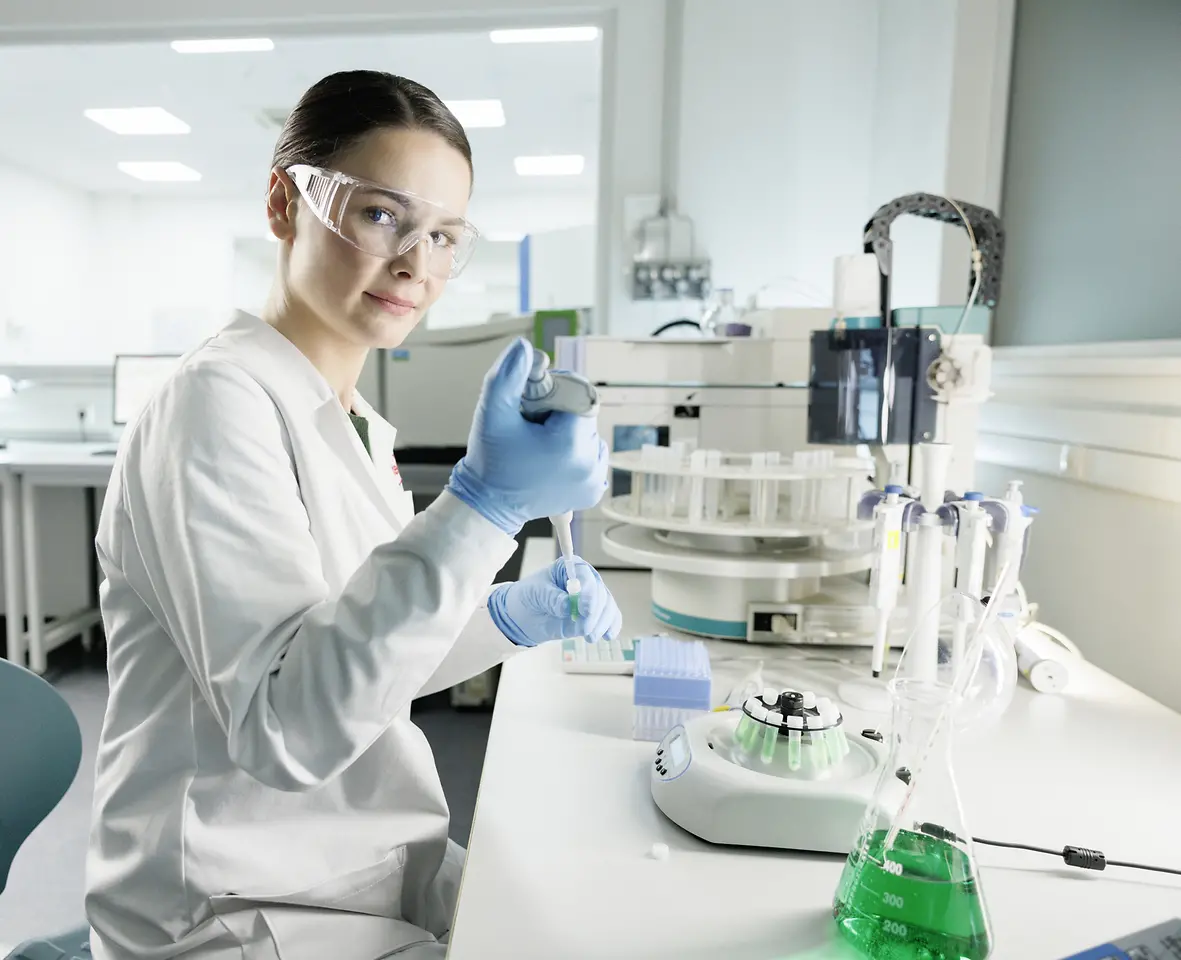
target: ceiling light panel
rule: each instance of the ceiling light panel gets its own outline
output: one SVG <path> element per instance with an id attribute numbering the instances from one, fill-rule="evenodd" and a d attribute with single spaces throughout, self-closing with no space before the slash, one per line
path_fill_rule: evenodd
<path id="1" fill-rule="evenodd" d="M 460 122 L 463 127 L 470 129 L 500 127 L 505 125 L 505 117 L 502 102 L 496 98 L 486 100 L 448 100 L 444 103 Z"/>
<path id="2" fill-rule="evenodd" d="M 185 164 L 173 161 L 126 161 L 116 164 L 120 171 L 139 180 L 151 182 L 192 182 L 201 180 L 201 174 Z"/>
<path id="3" fill-rule="evenodd" d="M 507 44 L 514 43 L 581 42 L 597 40 L 600 31 L 594 26 L 572 26 L 570 27 L 556 27 L 492 30 L 489 37 L 493 43 Z"/>
<path id="4" fill-rule="evenodd" d="M 519 156 L 514 159 L 514 164 L 517 174 L 523 176 L 563 176 L 578 175 L 582 173 L 585 165 L 585 158 L 580 155 L 551 155 L 547 156 Z"/>
<path id="5" fill-rule="evenodd" d="M 274 41 L 264 38 L 216 38 L 212 39 L 196 39 L 172 41 L 171 46 L 175 52 L 185 54 L 243 53 L 250 52 L 268 52 L 274 49 Z"/>
<path id="6" fill-rule="evenodd" d="M 86 109 L 84 116 L 118 135 L 168 135 L 187 134 L 191 131 L 189 125 L 159 106 L 136 108 Z"/>

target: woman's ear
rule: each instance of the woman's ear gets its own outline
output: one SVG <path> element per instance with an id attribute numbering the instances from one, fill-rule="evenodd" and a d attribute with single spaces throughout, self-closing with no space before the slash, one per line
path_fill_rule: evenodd
<path id="1" fill-rule="evenodd" d="M 290 240 L 295 234 L 295 214 L 298 191 L 287 172 L 275 167 L 271 172 L 267 195 L 267 216 L 272 234 L 282 241 Z"/>

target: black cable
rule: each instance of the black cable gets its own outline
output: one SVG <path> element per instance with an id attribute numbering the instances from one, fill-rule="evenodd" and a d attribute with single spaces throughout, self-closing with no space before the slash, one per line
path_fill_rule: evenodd
<path id="1" fill-rule="evenodd" d="M 974 836 L 973 842 L 996 847 L 1023 850 L 1059 857 L 1068 865 L 1091 870 L 1102 871 L 1109 865 L 1176 875 L 1181 875 L 1181 869 L 1144 864 L 1128 861 L 1108 860 L 1102 851 L 1069 845 L 1060 850 L 1019 843 L 991 840 Z"/>

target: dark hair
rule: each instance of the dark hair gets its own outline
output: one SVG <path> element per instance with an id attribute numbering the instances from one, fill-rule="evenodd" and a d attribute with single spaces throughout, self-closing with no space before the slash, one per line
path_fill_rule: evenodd
<path id="1" fill-rule="evenodd" d="M 463 155 L 472 171 L 472 150 L 462 125 L 434 92 L 415 81 L 385 72 L 359 70 L 330 74 L 308 89 L 287 117 L 275 147 L 272 165 L 285 169 L 295 164 L 325 166 L 371 131 L 384 128 L 429 130 L 437 134 Z"/>

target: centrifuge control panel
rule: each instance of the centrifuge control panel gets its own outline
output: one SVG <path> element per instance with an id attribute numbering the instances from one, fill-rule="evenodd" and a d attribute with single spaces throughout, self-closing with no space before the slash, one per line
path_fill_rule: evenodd
<path id="1" fill-rule="evenodd" d="M 675 779 L 686 771 L 691 761 L 691 753 L 689 739 L 683 726 L 677 726 L 667 734 L 657 747 L 654 766 L 655 776 L 659 779 L 667 781 Z"/>

